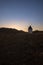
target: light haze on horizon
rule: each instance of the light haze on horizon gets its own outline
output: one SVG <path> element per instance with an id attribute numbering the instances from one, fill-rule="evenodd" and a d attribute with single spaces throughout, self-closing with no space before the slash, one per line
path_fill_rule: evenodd
<path id="1" fill-rule="evenodd" d="M 33 28 L 33 30 L 43 30 L 43 0 L 0 0 L 0 27 L 6 27 L 11 28 L 15 28 L 19 30 L 22 30 L 27 31 L 29 25 L 31 25 Z"/>

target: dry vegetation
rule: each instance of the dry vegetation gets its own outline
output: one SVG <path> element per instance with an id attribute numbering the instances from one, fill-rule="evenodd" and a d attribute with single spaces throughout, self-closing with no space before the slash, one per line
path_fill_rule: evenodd
<path id="1" fill-rule="evenodd" d="M 43 32 L 38 31 L 40 32 L 36 31 L 31 34 L 30 34 L 27 32 L 19 31 L 15 29 L 1 28 L 0 29 L 0 65 L 43 65 Z"/>

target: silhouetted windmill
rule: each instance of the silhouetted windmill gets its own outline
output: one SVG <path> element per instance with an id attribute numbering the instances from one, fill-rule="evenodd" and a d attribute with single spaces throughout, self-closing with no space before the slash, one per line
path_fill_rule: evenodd
<path id="1" fill-rule="evenodd" d="M 32 29 L 33 30 L 31 26 L 31 24 L 28 28 L 28 32 L 31 33 L 32 33 Z"/>

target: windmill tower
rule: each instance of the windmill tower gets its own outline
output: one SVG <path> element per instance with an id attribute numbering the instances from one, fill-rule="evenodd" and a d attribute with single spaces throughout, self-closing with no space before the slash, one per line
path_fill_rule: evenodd
<path id="1" fill-rule="evenodd" d="M 28 32 L 31 33 L 32 33 L 32 29 L 33 30 L 31 26 L 31 24 L 28 28 Z"/>

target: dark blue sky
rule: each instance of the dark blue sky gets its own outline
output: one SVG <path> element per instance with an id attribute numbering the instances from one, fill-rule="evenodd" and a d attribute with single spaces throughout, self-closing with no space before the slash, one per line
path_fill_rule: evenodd
<path id="1" fill-rule="evenodd" d="M 32 25 L 34 29 L 38 29 L 43 30 L 43 0 L 0 0 L 0 27 L 4 27 L 2 26 L 7 27 L 5 26 L 9 27 L 14 27 L 18 29 L 19 28 L 25 30 L 23 28 L 27 29 L 24 27 L 29 27 L 27 26 L 31 24 Z M 10 25 L 11 26 L 9 26 L 9 25 Z"/>

